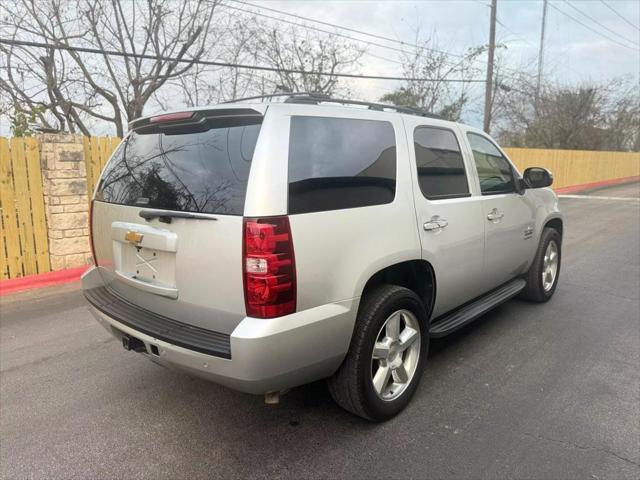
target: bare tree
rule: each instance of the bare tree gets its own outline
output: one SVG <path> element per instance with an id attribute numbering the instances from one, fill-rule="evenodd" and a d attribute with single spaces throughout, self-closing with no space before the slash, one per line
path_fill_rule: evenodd
<path id="1" fill-rule="evenodd" d="M 381 97 L 381 101 L 388 102 L 398 105 L 409 106 L 436 113 L 452 120 L 459 120 L 463 109 L 470 99 L 467 90 L 468 84 L 463 81 L 455 84 L 447 81 L 448 78 L 469 79 L 476 74 L 477 69 L 473 65 L 474 60 L 484 52 L 484 47 L 470 49 L 461 57 L 455 58 L 438 48 L 437 41 L 431 39 L 421 40 L 418 29 L 415 42 L 420 47 L 413 51 L 402 55 L 403 74 L 407 79 L 399 88 Z M 432 81 L 410 80 L 413 78 L 427 78 Z"/>
<path id="2" fill-rule="evenodd" d="M 521 63 L 518 67 L 507 68 L 505 65 L 506 61 L 502 51 L 498 50 L 494 62 L 494 68 L 492 90 L 489 105 L 490 110 L 489 117 L 489 128 L 491 132 L 494 123 L 504 117 L 509 109 L 510 100 L 512 97 L 510 85 L 528 85 L 527 90 L 531 84 L 531 80 L 535 74 L 533 69 L 534 65 L 531 61 Z M 479 109 L 472 109 L 472 112 L 482 116 L 484 113 L 484 104 Z M 505 45 L 499 44 L 496 49 L 506 49 Z M 531 106 L 535 108 L 535 102 L 531 102 Z"/>
<path id="3" fill-rule="evenodd" d="M 607 92 L 610 99 L 605 109 L 605 116 L 608 133 L 604 147 L 608 150 L 615 150 L 640 151 L 640 91 L 638 87 L 638 83 L 631 78 L 619 78 L 613 80 L 607 87 Z"/>
<path id="4" fill-rule="evenodd" d="M 268 93 L 275 89 L 276 81 L 275 77 L 262 74 L 255 71 L 237 67 L 221 67 L 195 64 L 188 72 L 168 82 L 180 92 L 184 104 L 189 107 L 211 104 L 243 97 Z M 209 52 L 210 56 L 215 57 L 218 61 L 236 65 L 242 64 L 251 65 L 259 63 L 258 56 L 259 45 L 258 38 L 258 24 L 255 17 L 234 15 L 219 15 L 214 27 L 217 31 L 215 49 Z M 175 90 L 167 90 L 161 95 L 157 95 L 156 99 L 161 106 L 167 105 L 170 96 L 175 97 Z"/>
<path id="5" fill-rule="evenodd" d="M 575 86 L 561 86 L 548 83 L 542 84 L 538 101 L 535 101 L 536 85 L 532 78 L 523 77 L 517 80 L 511 80 L 509 91 L 504 95 L 505 101 L 503 113 L 498 120 L 498 136 L 505 145 L 525 147 L 596 150 L 638 150 L 640 146 L 640 95 L 636 87 L 630 79 L 618 78 L 604 85 L 586 84 Z"/>
<path id="6" fill-rule="evenodd" d="M 219 45 L 219 56 L 231 64 L 256 64 L 260 62 L 259 56 L 260 44 L 260 26 L 255 17 L 239 17 L 235 15 L 230 15 L 224 39 Z M 217 77 L 217 86 L 218 94 L 216 100 L 221 101 L 231 100 L 247 96 L 263 94 L 273 91 L 275 87 L 273 76 L 268 76 L 256 71 L 231 67 L 223 70 Z"/>
<path id="7" fill-rule="evenodd" d="M 0 51 L 3 55 L 5 64 L 0 77 L 0 90 L 3 94 L 3 111 L 9 115 L 16 131 L 23 134 L 27 126 L 25 118 L 38 123 L 45 128 L 55 130 L 68 130 L 75 134 L 76 127 L 85 132 L 83 123 L 77 119 L 74 102 L 66 101 L 61 92 L 65 90 L 72 96 L 77 96 L 78 84 L 70 79 L 64 57 L 53 49 L 42 50 L 13 48 L 5 45 L 0 45 Z"/>
<path id="8" fill-rule="evenodd" d="M 210 48 L 213 14 L 218 0 L 132 0 L 124 2 L 119 0 L 13 0 L 13 4 L 3 1 L 1 27 L 16 39 L 42 42 L 52 47 L 45 49 L 2 45 L 2 51 L 8 58 L 9 67 L 0 74 L 0 90 L 23 108 L 33 111 L 45 110 L 37 116 L 46 127 L 55 124 L 61 129 L 88 134 L 90 121 L 110 122 L 119 136 L 124 135 L 124 123 L 141 116 L 146 103 L 168 82 L 188 73 Z M 153 56 L 153 59 L 89 54 L 63 49 L 74 46 L 97 48 L 103 52 L 111 50 Z"/>
<path id="9" fill-rule="evenodd" d="M 276 84 L 281 86 L 284 90 L 294 92 L 316 92 L 330 95 L 339 90 L 338 77 L 330 74 L 350 72 L 356 67 L 365 50 L 353 44 L 338 40 L 334 37 L 317 35 L 308 30 L 301 30 L 294 27 L 287 29 L 276 29 L 266 26 L 262 26 L 259 31 L 258 48 L 258 58 L 266 64 L 282 70 L 301 70 L 309 72 L 325 72 L 331 75 L 319 75 L 315 73 L 293 73 L 285 71 L 280 71 L 275 74 Z"/>

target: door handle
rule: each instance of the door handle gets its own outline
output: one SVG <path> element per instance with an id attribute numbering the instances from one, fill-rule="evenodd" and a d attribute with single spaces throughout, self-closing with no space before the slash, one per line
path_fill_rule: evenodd
<path id="1" fill-rule="evenodd" d="M 424 223 L 423 227 L 425 231 L 429 231 L 434 232 L 440 231 L 448 226 L 448 221 L 436 215 L 431 218 L 428 222 Z"/>
<path id="2" fill-rule="evenodd" d="M 489 221 L 496 222 L 500 221 L 504 216 L 504 213 L 500 212 L 497 208 L 494 208 L 488 215 L 487 213 L 487 218 Z"/>

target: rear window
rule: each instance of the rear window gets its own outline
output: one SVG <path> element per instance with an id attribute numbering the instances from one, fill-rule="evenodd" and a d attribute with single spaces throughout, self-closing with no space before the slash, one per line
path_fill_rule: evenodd
<path id="1" fill-rule="evenodd" d="M 295 116 L 291 120 L 288 175 L 289 179 L 289 213 L 294 214 L 361 207 L 389 203 L 395 199 L 396 175 L 396 146 L 393 126 L 389 122 L 351 119 Z"/>
<path id="2" fill-rule="evenodd" d="M 221 127 L 218 121 L 215 127 L 203 132 L 186 133 L 183 129 L 180 134 L 162 133 L 152 133 L 144 134 L 133 132 L 120 145 L 105 170 L 96 195 L 97 200 L 118 204 L 178 211 L 239 215 L 243 214 L 247 183 L 252 159 L 261 125 L 261 118 L 246 121 L 240 126 Z"/>

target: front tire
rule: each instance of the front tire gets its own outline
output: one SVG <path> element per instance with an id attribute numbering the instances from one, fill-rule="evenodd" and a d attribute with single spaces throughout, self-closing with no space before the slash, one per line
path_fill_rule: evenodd
<path id="1" fill-rule="evenodd" d="M 557 286 L 560 272 L 561 262 L 561 236 L 558 231 L 552 228 L 545 228 L 542 233 L 539 245 L 533 262 L 526 277 L 527 285 L 521 295 L 524 299 L 540 303 L 547 302 L 553 295 Z"/>
<path id="2" fill-rule="evenodd" d="M 394 285 L 380 285 L 366 295 L 359 310 L 349 352 L 339 370 L 328 380 L 329 390 L 335 401 L 343 408 L 368 420 L 383 421 L 392 418 L 406 407 L 418 385 L 423 371 L 429 343 L 426 312 L 420 299 L 413 291 Z"/>

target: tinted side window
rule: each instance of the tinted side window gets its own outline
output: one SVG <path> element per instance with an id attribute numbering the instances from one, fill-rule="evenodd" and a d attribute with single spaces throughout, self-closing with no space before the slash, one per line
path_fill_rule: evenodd
<path id="1" fill-rule="evenodd" d="M 482 136 L 474 133 L 468 133 L 467 135 L 472 149 L 479 178 L 481 190 L 482 194 L 487 194 L 510 193 L 515 191 L 515 183 L 512 169 L 510 164 L 507 159 L 503 156 L 493 143 Z"/>
<path id="2" fill-rule="evenodd" d="M 463 158 L 459 145 L 453 132 L 445 129 L 430 127 L 418 127 L 414 132 L 414 143 L 418 175 L 418 181 L 422 192 L 425 197 L 431 199 L 470 196 Z"/>
<path id="3" fill-rule="evenodd" d="M 394 131 L 390 122 L 350 119 L 295 116 L 291 120 L 288 174 L 289 178 L 289 213 L 293 214 L 351 208 L 390 203 L 395 197 L 396 173 L 396 148 Z"/>

